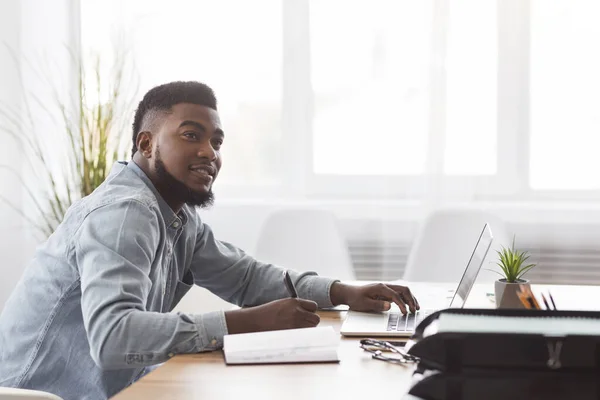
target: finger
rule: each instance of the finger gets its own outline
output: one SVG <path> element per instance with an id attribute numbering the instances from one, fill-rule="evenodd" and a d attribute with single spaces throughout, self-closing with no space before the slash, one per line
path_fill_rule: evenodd
<path id="1" fill-rule="evenodd" d="M 419 310 L 420 310 L 420 304 L 419 304 L 417 299 L 414 295 L 414 294 L 411 293 L 413 299 L 415 304 L 416 309 Z"/>
<path id="2" fill-rule="evenodd" d="M 403 286 L 399 285 L 389 285 L 389 287 L 398 293 L 405 304 L 406 303 L 409 307 L 410 311 L 414 313 L 415 311 L 420 309 L 420 307 L 417 300 L 408 287 Z"/>
<path id="3" fill-rule="evenodd" d="M 377 291 L 377 295 L 383 297 L 387 300 L 394 301 L 398 306 L 404 315 L 407 311 L 403 300 L 400 296 L 399 293 L 394 290 L 390 287 L 384 284 L 376 285 Z"/>
<path id="4" fill-rule="evenodd" d="M 408 296 L 402 293 L 399 293 L 399 295 L 401 299 L 408 307 L 411 313 L 415 313 L 416 311 L 416 307 L 412 298 L 413 297 L 408 297 Z"/>
<path id="5" fill-rule="evenodd" d="M 300 326 L 306 326 L 307 323 L 308 325 L 309 326 L 315 326 L 319 324 L 320 320 L 320 316 L 314 313 L 305 310 L 298 306 L 297 311 L 298 313 L 296 319 L 298 322 Z"/>
<path id="6" fill-rule="evenodd" d="M 391 306 L 389 301 L 371 299 L 367 298 L 364 303 L 365 311 L 380 312 L 389 310 Z"/>
<path id="7" fill-rule="evenodd" d="M 308 300 L 302 299 L 298 299 L 296 300 L 299 306 L 303 309 L 314 313 L 317 309 L 318 307 L 316 302 Z"/>
<path id="8" fill-rule="evenodd" d="M 401 296 L 409 306 L 410 310 L 414 313 L 416 309 L 417 310 L 421 308 L 420 307 L 414 295 L 413 295 L 408 287 L 401 287 L 403 288 L 401 292 L 400 291 Z"/>
<path id="9" fill-rule="evenodd" d="M 320 322 L 320 316 L 316 314 L 310 313 L 309 313 L 304 317 L 304 321 L 308 323 L 309 325 L 313 327 L 318 325 Z"/>

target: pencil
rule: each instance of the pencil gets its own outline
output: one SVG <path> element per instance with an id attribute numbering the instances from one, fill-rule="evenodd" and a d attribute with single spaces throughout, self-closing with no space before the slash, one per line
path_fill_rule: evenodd
<path id="1" fill-rule="evenodd" d="M 540 304 L 534 294 L 531 291 L 531 298 L 534 304 L 536 309 L 540 310 L 541 308 Z"/>
<path id="2" fill-rule="evenodd" d="M 517 292 L 517 295 L 519 299 L 526 309 L 530 309 L 531 307 L 527 296 L 522 292 Z"/>
<path id="3" fill-rule="evenodd" d="M 528 297 L 530 297 L 533 303 L 534 307 L 534 309 L 541 309 L 538 301 L 537 300 L 530 287 L 525 287 Z"/>

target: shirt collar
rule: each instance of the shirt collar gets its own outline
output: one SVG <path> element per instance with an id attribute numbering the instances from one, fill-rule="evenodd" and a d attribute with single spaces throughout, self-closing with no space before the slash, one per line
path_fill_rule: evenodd
<path id="1" fill-rule="evenodd" d="M 188 222 L 188 217 L 185 210 L 185 205 L 177 215 L 174 212 L 160 194 L 152 182 L 141 168 L 132 160 L 130 162 L 120 161 L 119 163 L 123 164 L 137 175 L 154 194 L 158 202 L 161 213 L 168 227 L 172 229 L 178 229 L 183 226 Z"/>

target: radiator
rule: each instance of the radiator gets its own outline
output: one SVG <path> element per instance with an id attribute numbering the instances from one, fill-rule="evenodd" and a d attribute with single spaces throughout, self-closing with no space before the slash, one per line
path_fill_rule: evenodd
<path id="1" fill-rule="evenodd" d="M 348 245 L 351 258 L 357 279 L 364 280 L 388 280 L 401 279 L 403 275 L 411 244 L 396 242 L 396 243 L 372 241 L 349 241 Z"/>
<path id="2" fill-rule="evenodd" d="M 525 276 L 534 283 L 600 285 L 600 250 L 589 249 L 565 248 L 522 248 L 530 253 L 529 261 L 539 264 Z M 370 240 L 350 240 L 348 244 L 350 253 L 357 279 L 372 280 L 390 280 L 402 278 L 411 245 L 411 243 L 374 241 Z"/>
<path id="3" fill-rule="evenodd" d="M 600 251 L 591 249 L 580 249 L 566 248 L 562 249 L 550 248 L 543 248 L 539 249 L 527 249 L 532 257 L 529 259 L 539 265 L 533 269 L 526 275 L 532 282 L 554 284 L 600 285 Z"/>

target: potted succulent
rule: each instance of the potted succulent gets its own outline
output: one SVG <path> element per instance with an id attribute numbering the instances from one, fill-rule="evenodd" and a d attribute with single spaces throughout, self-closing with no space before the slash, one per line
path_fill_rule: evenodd
<path id="1" fill-rule="evenodd" d="M 529 286 L 529 280 L 523 279 L 523 275 L 537 265 L 533 263 L 525 264 L 529 257 L 526 251 L 520 251 L 515 249 L 515 241 L 513 236 L 512 248 L 506 248 L 502 246 L 502 251 L 497 251 L 499 258 L 497 264 L 502 272 L 494 271 L 503 277 L 495 281 L 495 299 L 497 308 L 524 308 L 517 294 L 521 285 Z"/>

